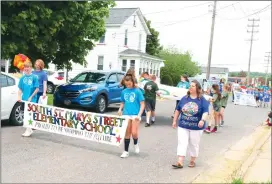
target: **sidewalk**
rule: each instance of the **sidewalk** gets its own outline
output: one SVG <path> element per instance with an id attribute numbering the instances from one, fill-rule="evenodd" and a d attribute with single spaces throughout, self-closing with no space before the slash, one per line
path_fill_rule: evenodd
<path id="1" fill-rule="evenodd" d="M 258 155 L 251 165 L 247 170 L 244 176 L 243 182 L 246 183 L 253 183 L 251 182 L 258 183 L 271 183 L 271 134 L 270 136 L 263 146 L 262 146 Z"/>
<path id="2" fill-rule="evenodd" d="M 206 170 L 195 178 L 191 183 L 234 183 L 238 184 L 247 183 L 271 183 L 271 128 L 267 126 L 262 126 L 257 127 L 253 133 L 248 136 L 243 137 L 242 139 L 228 149 L 223 155 L 219 156 L 214 160 L 212 165 Z"/>

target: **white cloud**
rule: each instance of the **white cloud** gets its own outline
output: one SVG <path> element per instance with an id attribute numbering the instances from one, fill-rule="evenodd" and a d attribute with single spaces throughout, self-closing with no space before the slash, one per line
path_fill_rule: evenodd
<path id="1" fill-rule="evenodd" d="M 148 20 L 151 20 L 153 27 L 160 32 L 160 38 L 161 44 L 165 46 L 174 45 L 178 48 L 184 51 L 189 50 L 193 55 L 193 59 L 203 65 L 207 65 L 211 24 L 211 13 L 194 19 L 190 18 L 208 13 L 210 8 L 212 10 L 212 2 L 201 6 L 187 8 L 182 10 L 183 7 L 191 6 L 205 3 L 206 2 L 188 1 L 118 1 L 116 6 L 120 8 L 129 7 L 139 7 Z M 217 12 L 214 36 L 212 60 L 212 66 L 222 66 L 227 67 L 231 70 L 243 70 L 247 71 L 247 67 L 249 58 L 249 42 L 244 40 L 250 39 L 250 35 L 247 31 L 248 17 L 240 20 L 225 20 L 239 18 L 257 11 L 272 3 L 269 1 L 219 1 L 217 4 Z M 271 51 L 271 5 L 267 11 L 255 16 L 260 18 L 258 32 L 255 36 L 258 40 L 253 43 L 253 47 L 251 65 L 251 71 L 257 71 L 264 72 L 264 58 L 265 52 Z M 165 25 L 180 21 L 178 23 L 173 25 L 165 26 Z M 221 10 L 219 9 L 230 6 Z M 153 12 L 162 12 L 160 13 L 152 13 Z M 228 5 L 235 4 L 232 6 Z"/>

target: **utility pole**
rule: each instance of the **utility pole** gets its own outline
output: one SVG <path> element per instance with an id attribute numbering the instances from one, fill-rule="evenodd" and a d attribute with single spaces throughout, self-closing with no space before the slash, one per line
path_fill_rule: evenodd
<path id="1" fill-rule="evenodd" d="M 208 61 L 207 68 L 206 79 L 209 80 L 210 76 L 211 59 L 212 55 L 212 49 L 213 41 L 214 31 L 215 21 L 216 11 L 216 7 L 217 1 L 214 1 L 213 11 L 212 20 L 211 30 L 210 39 L 209 50 Z"/>
<path id="2" fill-rule="evenodd" d="M 252 45 L 254 40 L 253 39 L 254 33 L 256 33 L 259 31 L 254 31 L 254 30 L 255 27 L 259 27 L 259 25 L 256 25 L 256 22 L 261 20 L 258 19 L 249 19 L 247 20 L 252 22 L 252 25 L 248 25 L 248 27 L 251 27 L 251 31 L 249 31 L 247 30 L 248 33 L 251 33 L 250 46 L 249 57 L 248 68 L 247 81 L 247 85 L 250 85 L 250 67 L 251 61 Z"/>
<path id="3" fill-rule="evenodd" d="M 264 57 L 268 59 L 264 60 L 267 61 L 266 72 L 265 85 L 267 85 L 268 75 L 268 70 L 270 62 L 271 56 L 271 52 L 267 52 L 265 53 L 269 54 Z"/>

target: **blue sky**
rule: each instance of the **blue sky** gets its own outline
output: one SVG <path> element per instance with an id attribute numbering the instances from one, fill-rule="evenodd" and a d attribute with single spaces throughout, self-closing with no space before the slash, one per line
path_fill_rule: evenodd
<path id="1" fill-rule="evenodd" d="M 258 23 L 260 27 L 256 30 L 260 31 L 254 37 L 258 40 L 253 43 L 251 66 L 251 71 L 265 72 L 265 52 L 271 51 L 271 6 L 267 8 L 264 12 L 247 17 L 246 16 L 262 9 L 272 3 L 269 1 L 217 1 L 217 13 L 215 25 L 212 60 L 212 66 L 219 67 L 227 67 L 232 71 L 247 70 L 249 57 L 249 41 L 250 35 L 247 31 L 247 25 L 250 23 L 247 18 L 257 18 L 261 19 Z M 132 8 L 139 7 L 148 20 L 153 21 L 151 26 L 160 32 L 160 41 L 163 46 L 168 47 L 174 46 L 182 51 L 190 51 L 193 55 L 193 59 L 203 66 L 207 65 L 212 15 L 210 11 L 213 5 L 213 1 L 137 1 L 117 1 L 117 8 L 131 7 Z"/>

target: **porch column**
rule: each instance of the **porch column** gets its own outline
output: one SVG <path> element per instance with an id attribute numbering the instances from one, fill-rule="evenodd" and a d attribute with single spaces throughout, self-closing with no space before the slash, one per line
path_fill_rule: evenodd
<path id="1" fill-rule="evenodd" d="M 8 73 L 9 71 L 9 60 L 6 60 L 5 67 L 5 73 Z"/>

